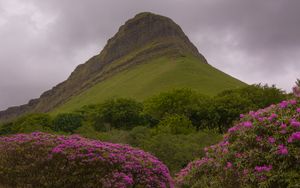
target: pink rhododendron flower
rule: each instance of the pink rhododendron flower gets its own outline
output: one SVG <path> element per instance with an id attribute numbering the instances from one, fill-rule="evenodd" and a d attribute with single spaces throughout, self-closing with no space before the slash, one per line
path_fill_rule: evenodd
<path id="1" fill-rule="evenodd" d="M 300 132 L 296 132 L 294 133 L 289 137 L 288 142 L 292 142 L 296 140 L 296 141 L 300 141 Z"/>
<path id="2" fill-rule="evenodd" d="M 262 166 L 256 166 L 255 169 L 257 172 L 268 172 L 272 169 L 272 165 L 267 165 L 269 166 L 264 165 Z"/>
<path id="3" fill-rule="evenodd" d="M 232 166 L 233 166 L 231 162 L 227 162 L 226 167 L 228 168 L 232 168 Z"/>
<path id="4" fill-rule="evenodd" d="M 270 137 L 268 138 L 268 142 L 272 144 L 275 143 L 276 140 L 274 139 L 276 138 Z"/>
<path id="5" fill-rule="evenodd" d="M 238 126 L 234 126 L 228 129 L 229 134 L 230 133 L 232 133 L 238 131 L 240 128 Z"/>
<path id="6" fill-rule="evenodd" d="M 293 105 L 297 104 L 297 100 L 291 99 L 293 100 L 289 100 L 289 104 Z"/>
<path id="7" fill-rule="evenodd" d="M 289 105 L 288 101 L 281 101 L 283 102 L 279 103 L 279 107 L 281 108 L 285 108 Z"/>
<path id="8" fill-rule="evenodd" d="M 283 155 L 287 155 L 288 154 L 288 150 L 287 147 L 282 144 L 281 143 L 278 147 L 278 149 L 277 153 Z"/>
<path id="9" fill-rule="evenodd" d="M 284 129 L 278 132 L 282 133 L 280 134 L 286 134 L 288 132 Z"/>
<path id="10" fill-rule="evenodd" d="M 291 125 L 296 128 L 299 127 L 300 127 L 300 122 L 296 121 L 298 120 L 292 119 L 290 122 Z"/>
<path id="11" fill-rule="evenodd" d="M 286 124 L 282 123 L 280 127 L 280 128 L 284 129 L 288 126 Z"/>
<path id="12" fill-rule="evenodd" d="M 235 157 L 240 158 L 243 156 L 239 153 L 237 153 L 236 152 Z"/>
<path id="13" fill-rule="evenodd" d="M 279 116 L 276 114 L 272 113 L 270 117 L 269 116 L 268 120 L 271 121 L 277 118 Z"/>
<path id="14" fill-rule="evenodd" d="M 252 122 L 248 121 L 247 121 L 243 123 L 243 126 L 248 128 L 252 128 L 253 127 Z"/>
<path id="15" fill-rule="evenodd" d="M 258 136 L 256 138 L 257 143 L 258 142 L 262 141 L 262 137 Z"/>

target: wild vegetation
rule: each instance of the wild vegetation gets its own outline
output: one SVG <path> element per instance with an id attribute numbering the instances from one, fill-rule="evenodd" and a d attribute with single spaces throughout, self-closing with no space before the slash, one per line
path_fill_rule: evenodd
<path id="1" fill-rule="evenodd" d="M 61 136 L 37 132 L 29 134 L 20 134 L 4 137 L 0 137 L 0 185 L 12 187 L 33 187 L 88 187 L 118 188 L 133 187 L 173 187 L 172 180 L 167 167 L 163 164 L 155 157 L 138 149 L 131 148 L 130 146 L 108 143 L 86 139 L 76 135 L 68 136 Z"/>
<path id="2" fill-rule="evenodd" d="M 127 98 L 117 98 L 107 100 L 100 104 L 86 106 L 76 111 L 54 115 L 40 114 L 30 114 L 17 119 L 17 120 L 0 125 L 0 134 L 4 135 L 20 133 L 28 133 L 36 131 L 40 131 L 59 134 L 71 134 L 76 133 L 88 138 L 97 139 L 114 143 L 121 143 L 140 148 L 151 153 L 157 157 L 168 166 L 172 174 L 177 172 L 191 161 L 197 157 L 204 156 L 203 147 L 216 143 L 220 140 L 220 134 L 227 130 L 239 117 L 241 113 L 260 108 L 265 105 L 276 103 L 288 97 L 284 92 L 272 86 L 253 85 L 244 88 L 225 91 L 212 98 L 189 89 L 179 89 L 153 96 L 142 102 Z"/>
<path id="3" fill-rule="evenodd" d="M 299 161 L 300 155 L 300 101 L 298 97 L 297 99 L 285 100 L 276 105 L 272 105 L 266 108 L 260 109 L 257 111 L 251 111 L 247 114 L 241 116 L 240 120 L 232 127 L 228 131 L 224 136 L 223 140 L 215 145 L 205 148 L 206 153 L 204 157 L 192 162 L 177 174 L 176 181 L 178 187 L 300 187 L 300 165 Z M 300 91 L 297 86 L 294 90 L 296 95 L 299 96 Z"/>
<path id="4" fill-rule="evenodd" d="M 244 83 L 231 77 L 196 58 L 190 55 L 186 55 L 183 57 L 168 57 L 168 56 L 150 60 L 149 62 L 135 66 L 128 70 L 119 73 L 97 84 L 79 95 L 73 97 L 68 101 L 62 105 L 54 109 L 54 114 L 72 111 L 80 109 L 82 106 L 95 104 L 104 102 L 104 101 L 113 97 L 132 98 L 141 101 L 146 99 L 154 95 L 171 90 L 173 88 L 191 88 L 196 91 L 207 95 L 212 96 L 226 89 L 234 89 L 240 87 L 247 86 Z"/>
<path id="5" fill-rule="evenodd" d="M 68 79 L 42 94 L 40 98 L 32 100 L 27 104 L 0 112 L 0 121 L 5 122 L 0 125 L 0 187 L 115 187 L 119 188 L 166 187 L 174 187 L 171 175 L 175 177 L 176 187 L 300 187 L 299 163 L 300 155 L 300 100 L 273 86 L 263 85 L 248 85 L 212 67 L 198 51 L 178 25 L 168 18 L 150 13 L 141 13 L 126 22 L 108 42 L 101 52 L 76 68 Z M 296 97 L 300 97 L 300 79 L 293 90 Z"/>

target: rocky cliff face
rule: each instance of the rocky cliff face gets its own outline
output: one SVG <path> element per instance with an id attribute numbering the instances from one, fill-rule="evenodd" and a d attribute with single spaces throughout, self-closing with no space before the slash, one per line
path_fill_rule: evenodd
<path id="1" fill-rule="evenodd" d="M 162 55 L 179 56 L 183 56 L 186 54 L 192 54 L 197 57 L 201 58 L 206 62 L 203 56 L 198 51 L 196 47 L 192 44 L 179 26 L 170 19 L 166 17 L 146 12 L 138 14 L 120 27 L 118 32 L 109 40 L 103 50 L 97 55 L 88 60 L 85 64 L 79 65 L 72 73 L 68 79 L 42 94 L 40 98 L 32 100 L 27 104 L 21 106 L 8 108 L 7 110 L 0 112 L 0 121 L 8 120 L 27 113 L 44 112 L 48 112 L 65 102 L 73 96 L 78 94 L 97 83 L 108 78 L 116 73 L 135 65 L 135 64 L 147 62 L 148 60 Z"/>

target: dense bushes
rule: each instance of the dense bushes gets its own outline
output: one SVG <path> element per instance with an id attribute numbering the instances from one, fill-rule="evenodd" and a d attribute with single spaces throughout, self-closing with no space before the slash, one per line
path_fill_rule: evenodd
<path id="1" fill-rule="evenodd" d="M 277 105 L 271 105 L 270 107 L 256 111 L 251 111 L 246 115 L 241 115 L 241 120 L 234 126 L 229 129 L 222 142 L 216 145 L 211 146 L 206 149 L 206 156 L 197 161 L 192 162 L 177 175 L 176 181 L 179 187 L 274 187 L 300 187 L 300 100 L 293 100 L 283 101 Z"/>
<path id="2" fill-rule="evenodd" d="M 35 131 L 51 132 L 52 121 L 50 116 L 46 114 L 30 114 L 21 117 L 12 122 L 5 123 L 0 126 L 0 135 L 8 134 L 21 133 L 29 133 Z"/>
<path id="3" fill-rule="evenodd" d="M 286 99 L 287 95 L 282 91 L 272 86 L 251 85 L 243 88 L 224 91 L 214 97 L 203 96 L 189 89 L 182 89 L 174 90 L 170 92 L 162 93 L 145 101 L 144 106 L 145 114 L 148 114 L 152 119 L 156 119 L 158 122 L 162 120 L 167 116 L 176 114 L 177 115 L 182 115 L 188 118 L 198 130 L 209 128 L 210 129 L 218 129 L 220 133 L 226 131 L 233 123 L 233 122 L 239 118 L 239 114 L 244 113 L 250 110 L 255 110 L 271 104 L 277 103 L 282 100 Z"/>
<path id="4" fill-rule="evenodd" d="M 156 158 L 141 150 L 135 149 L 125 145 L 112 144 L 103 142 L 85 139 L 76 135 L 67 137 L 35 132 L 30 134 L 21 134 L 5 137 L 0 137 L 0 185 L 6 187 L 42 187 L 113 187 L 117 188 L 134 187 L 173 187 L 170 175 L 167 168 Z"/>
<path id="5" fill-rule="evenodd" d="M 149 99 L 144 102 L 144 109 L 145 113 L 149 115 L 155 119 L 160 120 L 169 115 L 174 115 L 174 114 L 186 116 L 196 124 L 197 124 L 199 119 L 195 118 L 195 116 L 199 115 L 200 110 L 207 111 L 206 109 L 210 102 L 210 97 L 201 95 L 196 92 L 189 89 L 177 89 L 169 92 L 162 93 Z"/>
<path id="6" fill-rule="evenodd" d="M 284 92 L 279 89 L 275 88 L 275 86 L 270 87 L 266 85 L 263 86 L 259 85 L 251 85 L 246 87 L 238 89 L 231 90 L 227 90 L 222 92 L 215 97 L 214 98 L 212 106 L 211 106 L 209 115 L 207 117 L 209 122 L 208 126 L 217 128 L 218 126 L 219 132 L 225 132 L 228 128 L 232 126 L 233 122 L 239 118 L 239 114 L 245 113 L 251 110 L 257 110 L 266 106 L 277 103 L 287 98 L 287 96 Z"/>
<path id="7" fill-rule="evenodd" d="M 283 92 L 273 87 L 255 85 L 239 89 L 225 91 L 214 97 L 209 97 L 201 95 L 189 89 L 179 89 L 157 95 L 141 103 L 131 99 L 112 99 L 98 105 L 87 106 L 71 114 L 59 114 L 53 117 L 43 114 L 39 114 L 24 116 L 13 122 L 0 126 L 0 134 L 9 134 L 21 132 L 31 132 L 37 130 L 45 132 L 73 133 L 77 133 L 89 138 L 98 139 L 115 143 L 123 143 L 138 147 L 153 154 L 167 164 L 172 173 L 176 172 L 197 156 L 202 156 L 202 150 L 205 145 L 215 143 L 220 140 L 218 135 L 215 130 L 222 132 L 226 131 L 234 121 L 238 119 L 240 114 L 259 107 L 265 104 L 270 104 L 287 97 Z"/>
<path id="8" fill-rule="evenodd" d="M 180 115 L 174 114 L 176 115 L 171 115 L 167 116 L 163 119 L 160 122 L 155 129 L 155 132 L 160 133 L 167 133 L 176 135 L 179 134 L 189 134 L 194 132 L 197 130 L 193 127 L 192 123 L 186 116 Z"/>
<path id="9" fill-rule="evenodd" d="M 157 125 L 167 125 L 166 121 L 173 121 L 180 116 L 182 120 L 186 119 L 186 122 L 191 122 L 193 126 L 198 130 L 211 129 L 218 129 L 220 133 L 225 131 L 239 118 L 239 114 L 244 113 L 250 110 L 255 110 L 267 105 L 279 102 L 287 97 L 284 92 L 272 86 L 251 85 L 244 88 L 229 90 L 223 92 L 214 97 L 204 96 L 196 92 L 189 89 L 178 89 L 160 94 L 152 97 L 143 103 L 130 99 L 120 98 L 108 100 L 101 104 L 96 105 L 86 106 L 73 113 L 59 114 L 52 118 L 44 114 L 39 114 L 27 115 L 9 123 L 0 126 L 0 134 L 8 134 L 21 132 L 42 131 L 58 131 L 70 133 L 74 133 L 77 129 L 83 125 L 91 125 L 98 131 L 107 131 L 114 129 L 130 130 L 135 127 L 142 125 L 152 127 L 157 127 Z"/>
<path id="10" fill-rule="evenodd" d="M 184 167 L 188 162 L 195 159 L 196 157 L 205 155 L 204 154 L 203 150 L 205 146 L 214 144 L 220 141 L 222 137 L 220 134 L 209 131 L 202 131 L 194 132 L 187 134 L 174 134 L 167 132 L 157 132 L 156 128 L 151 128 L 143 126 L 138 126 L 129 131 L 114 129 L 110 131 L 100 132 L 96 132 L 93 130 L 88 130 L 88 127 L 82 127 L 81 133 L 83 136 L 108 142 L 115 143 L 119 143 L 128 144 L 132 146 L 137 147 L 152 154 L 160 159 L 163 163 L 167 165 L 172 174 L 174 174 Z"/>
<path id="11" fill-rule="evenodd" d="M 131 99 L 117 98 L 119 99 L 113 99 L 105 101 L 103 104 L 99 105 L 99 107 L 96 111 L 96 115 L 94 118 L 94 125 L 97 131 L 98 130 L 109 130 L 113 128 L 124 129 L 131 129 L 136 126 L 139 125 L 143 124 L 143 119 L 142 112 L 143 108 L 142 104 Z"/>
<path id="12" fill-rule="evenodd" d="M 58 114 L 53 120 L 52 125 L 52 129 L 55 131 L 59 132 L 59 131 L 72 133 L 78 128 L 82 126 L 83 117 L 81 115 L 73 113 L 64 113 L 62 114 Z"/>
<path id="13" fill-rule="evenodd" d="M 190 134 L 176 134 L 178 135 L 171 134 L 167 134 L 163 133 L 154 135 L 145 139 L 140 140 L 137 146 L 142 149 L 151 153 L 157 157 L 165 164 L 168 166 L 172 174 L 174 174 L 184 167 L 191 161 L 200 156 L 205 156 L 203 151 L 204 147 L 218 142 L 220 140 L 221 136 L 217 134 L 209 132 L 195 132 Z"/>
<path id="14" fill-rule="evenodd" d="M 74 113 L 62 113 L 64 114 L 59 114 L 53 117 L 47 114 L 31 114 L 25 115 L 11 122 L 3 123 L 0 127 L 0 135 L 5 135 L 19 133 L 28 133 L 38 131 L 53 133 L 51 132 L 57 132 L 74 133 L 74 131 L 83 125 L 83 118 L 81 115 Z"/>

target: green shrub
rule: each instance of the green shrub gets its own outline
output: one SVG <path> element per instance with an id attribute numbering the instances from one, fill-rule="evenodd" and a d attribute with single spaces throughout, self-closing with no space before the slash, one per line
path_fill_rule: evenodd
<path id="1" fill-rule="evenodd" d="M 198 133 L 186 134 L 188 135 L 180 134 L 175 135 L 163 133 L 152 136 L 140 141 L 138 146 L 142 149 L 151 153 L 157 157 L 168 166 L 172 174 L 176 173 L 190 162 L 200 155 L 200 157 L 204 155 L 203 149 L 207 146 L 216 143 L 220 140 L 220 136 L 217 134 L 209 132 L 196 132 Z"/>
<path id="2" fill-rule="evenodd" d="M 162 133 L 175 134 L 173 135 L 180 134 L 188 134 L 192 133 L 196 131 L 195 127 L 193 127 L 192 122 L 186 117 L 187 116 L 174 114 L 175 115 L 171 115 L 167 116 L 162 120 L 160 122 L 155 129 L 155 132 L 158 133 Z"/>
<path id="3" fill-rule="evenodd" d="M 0 127 L 0 134 L 5 134 L 24 133 L 28 133 L 36 131 L 51 132 L 53 131 L 51 130 L 52 122 L 51 117 L 47 114 L 28 114 L 30 115 L 25 115 L 11 122 L 5 123 Z"/>
<path id="4" fill-rule="evenodd" d="M 12 122 L 7 122 L 9 123 L 4 123 L 0 124 L 0 135 L 3 135 L 12 134 L 13 132 L 12 128 L 13 124 Z"/>
<path id="5" fill-rule="evenodd" d="M 129 130 L 136 126 L 143 124 L 143 118 L 142 113 L 143 107 L 141 103 L 134 101 L 136 100 L 121 98 L 117 98 L 119 99 L 113 99 L 105 101 L 104 103 L 99 106 L 98 112 L 95 117 L 94 125 L 95 129 L 101 131 L 105 131 L 109 130 L 113 128 Z"/>
<path id="6" fill-rule="evenodd" d="M 218 128 L 220 133 L 225 131 L 233 125 L 234 121 L 239 120 L 239 115 L 247 112 L 251 110 L 256 110 L 263 107 L 273 104 L 277 103 L 287 98 L 287 95 L 282 90 L 278 89 L 274 86 L 269 87 L 267 84 L 263 86 L 259 84 L 260 85 L 252 85 L 237 89 L 229 90 L 224 91 L 219 94 L 213 98 L 213 102 L 209 109 L 209 114 L 204 118 L 208 118 L 205 122 L 209 122 L 208 127 Z"/>
<path id="7" fill-rule="evenodd" d="M 143 142 L 151 138 L 151 129 L 147 127 L 143 126 L 138 126 L 134 128 L 129 132 L 129 133 L 127 137 L 127 143 L 133 146 L 137 147 L 141 147 L 143 144 Z"/>
<path id="8" fill-rule="evenodd" d="M 81 115 L 73 113 L 64 113 L 62 114 L 58 114 L 53 120 L 53 122 L 52 129 L 57 132 L 61 131 L 64 132 L 72 133 L 77 129 L 82 126 L 83 120 Z"/>
<path id="9" fill-rule="evenodd" d="M 166 116 L 178 114 L 176 115 L 183 115 L 190 119 L 195 127 L 200 128 L 203 123 L 202 120 L 205 120 L 211 101 L 209 97 L 202 95 L 192 90 L 188 89 L 177 89 L 169 92 L 165 92 L 148 99 L 144 103 L 144 112 L 158 122 L 165 118 Z"/>

